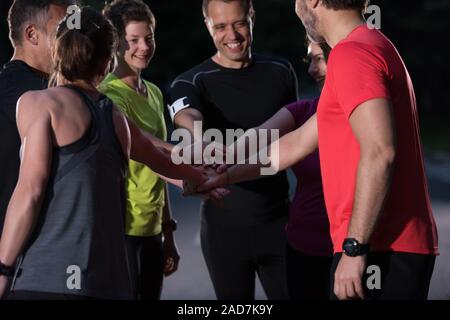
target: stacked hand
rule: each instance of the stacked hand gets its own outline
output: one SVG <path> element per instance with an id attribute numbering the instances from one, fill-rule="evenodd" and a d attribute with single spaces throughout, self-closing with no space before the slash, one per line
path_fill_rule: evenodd
<path id="1" fill-rule="evenodd" d="M 218 204 L 220 204 L 225 197 L 229 194 L 229 190 L 222 187 L 226 185 L 226 183 L 218 183 L 226 178 L 226 173 L 219 174 L 216 167 L 212 166 L 203 165 L 203 166 L 198 167 L 202 172 L 205 178 L 204 182 L 200 185 L 194 183 L 189 181 L 183 181 L 183 196 L 198 196 L 206 200 L 210 200 Z M 218 186 L 216 187 L 208 187 L 213 184 Z M 200 187 L 202 191 L 199 191 Z"/>
<path id="2" fill-rule="evenodd" d="M 197 184 L 187 181 L 183 181 L 183 195 L 186 196 L 190 195 L 194 196 L 198 196 L 206 200 L 210 200 L 219 204 L 222 202 L 223 198 L 229 194 L 228 190 L 224 188 L 228 183 L 226 169 L 227 171 L 227 165 L 223 164 L 226 160 L 226 155 L 229 150 L 225 145 L 215 142 L 198 142 L 181 149 L 183 156 L 189 155 L 191 161 L 201 157 L 203 164 L 199 167 L 206 179 L 202 184 Z M 199 154 L 195 158 L 196 152 L 201 151 L 201 155 Z"/>

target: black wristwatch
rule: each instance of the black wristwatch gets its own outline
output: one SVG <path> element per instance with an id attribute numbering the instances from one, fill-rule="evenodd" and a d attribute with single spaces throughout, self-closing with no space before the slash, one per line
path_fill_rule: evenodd
<path id="1" fill-rule="evenodd" d="M 342 248 L 344 253 L 348 256 L 352 257 L 361 256 L 366 254 L 369 252 L 370 248 L 369 244 L 360 244 L 356 239 L 352 238 L 346 238 L 343 243 L 343 244 Z"/>
<path id="2" fill-rule="evenodd" d="M 162 224 L 162 231 L 163 233 L 169 231 L 175 231 L 177 228 L 177 221 L 173 219 L 168 220 L 170 221 L 163 221 Z"/>
<path id="3" fill-rule="evenodd" d="M 0 275 L 2 275 L 8 277 L 12 277 L 14 276 L 15 268 L 12 266 L 8 266 L 4 264 L 0 261 Z"/>

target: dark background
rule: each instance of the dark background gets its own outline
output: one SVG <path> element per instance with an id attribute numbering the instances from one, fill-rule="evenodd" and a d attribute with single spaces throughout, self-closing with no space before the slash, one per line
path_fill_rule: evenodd
<path id="1" fill-rule="evenodd" d="M 450 192 L 450 100 L 449 96 L 450 76 L 450 65 L 447 61 L 450 29 L 450 0 L 371 0 L 381 7 L 381 29 L 396 45 L 408 68 L 415 86 L 421 122 L 421 131 L 426 153 L 425 158 L 431 198 L 439 233 L 440 256 L 437 260 L 430 291 L 430 299 L 450 299 Z M 177 75 L 206 59 L 214 53 L 214 47 L 204 25 L 201 10 L 201 0 L 147 0 L 157 18 L 157 50 L 154 58 L 144 76 L 159 86 L 163 91 Z M 199 235 L 199 199 L 182 197 L 179 190 L 171 187 L 171 204 L 173 213 L 179 224 L 176 239 L 182 256 L 178 272 L 165 280 L 162 299 L 215 299 L 214 294 L 201 253 Z M 305 53 L 304 42 L 304 30 L 294 11 L 294 0 L 254 0 L 256 18 L 254 52 L 270 54 L 285 57 L 292 62 L 298 73 L 302 96 L 317 94 L 301 60 Z M 0 66 L 11 58 L 12 51 L 7 35 L 6 14 L 13 0 L 0 0 Z M 83 1 L 101 9 L 105 1 L 88 1 Z M 256 299 L 265 299 L 261 289 L 257 284 Z"/>
<path id="2" fill-rule="evenodd" d="M 422 138 L 427 151 L 450 151 L 450 98 L 448 97 L 450 80 L 450 63 L 447 63 L 450 25 L 450 1 L 446 0 L 372 0 L 372 4 L 380 5 L 382 30 L 395 44 L 409 69 L 415 88 L 420 116 Z M 201 10 L 201 0 L 147 0 L 157 19 L 156 39 L 158 48 L 149 68 L 144 73 L 144 77 L 158 85 L 164 92 L 169 84 L 177 75 L 208 58 L 215 52 L 213 44 L 204 25 Z M 294 0 L 254 0 L 256 15 L 256 23 L 254 31 L 254 52 L 284 57 L 291 61 L 297 71 L 299 77 L 301 96 L 316 94 L 313 82 L 308 76 L 301 58 L 305 55 L 304 40 L 304 30 L 294 11 Z M 8 30 L 6 21 L 7 11 L 13 0 L 0 0 L 0 66 L 11 58 L 12 50 L 8 37 Z M 103 7 L 104 1 L 84 0 L 83 3 L 91 5 L 99 9 Z"/>

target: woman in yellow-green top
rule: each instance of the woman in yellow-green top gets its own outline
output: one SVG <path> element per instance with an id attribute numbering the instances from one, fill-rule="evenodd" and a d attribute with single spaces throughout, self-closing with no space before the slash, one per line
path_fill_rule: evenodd
<path id="1" fill-rule="evenodd" d="M 173 235 L 176 224 L 171 215 L 167 194 L 166 183 L 145 165 L 130 160 L 127 187 L 127 194 L 126 239 L 131 276 L 137 299 L 159 299 L 162 289 L 163 275 L 169 275 L 176 271 L 178 265 L 179 257 Z M 117 64 L 113 72 L 107 76 L 98 89 L 107 96 L 131 119 L 142 129 L 161 139 L 166 139 L 166 128 L 163 113 L 163 99 L 160 91 L 156 86 L 141 78 L 141 71 L 147 67 L 154 54 L 155 48 L 154 32 L 155 26 L 155 19 L 149 7 L 140 0 L 116 0 L 106 6 L 103 13 L 111 21 L 118 31 L 120 40 L 117 54 Z"/>

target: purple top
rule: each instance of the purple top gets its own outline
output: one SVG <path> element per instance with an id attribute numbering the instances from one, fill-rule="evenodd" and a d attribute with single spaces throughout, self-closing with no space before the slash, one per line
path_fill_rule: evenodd
<path id="1" fill-rule="evenodd" d="M 324 199 L 318 150 L 317 150 L 303 160 L 291 167 L 298 180 L 295 195 L 290 207 L 290 211 L 289 220 L 286 226 L 287 237 L 289 245 L 300 252 L 311 255 L 320 256 L 330 256 L 334 253 L 329 228 L 329 224 Z M 297 128 L 304 124 L 310 117 L 316 113 L 319 98 L 311 100 L 300 100 L 284 107 L 290 112 L 294 118 L 295 122 Z"/>

